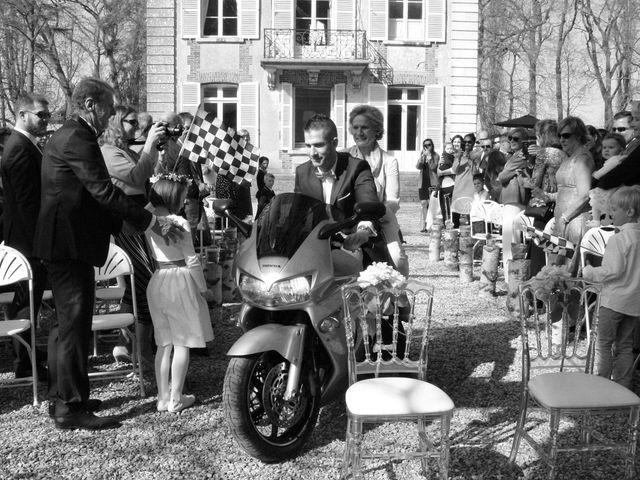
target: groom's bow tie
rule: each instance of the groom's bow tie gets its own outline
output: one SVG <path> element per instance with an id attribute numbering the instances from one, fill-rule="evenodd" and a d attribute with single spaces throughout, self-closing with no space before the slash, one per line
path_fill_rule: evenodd
<path id="1" fill-rule="evenodd" d="M 317 177 L 321 181 L 328 180 L 326 179 L 336 180 L 336 176 L 334 172 L 331 170 L 324 172 L 316 169 L 315 173 Z"/>

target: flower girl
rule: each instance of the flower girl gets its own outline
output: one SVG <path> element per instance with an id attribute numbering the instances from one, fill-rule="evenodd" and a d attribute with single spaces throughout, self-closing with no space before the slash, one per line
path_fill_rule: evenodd
<path id="1" fill-rule="evenodd" d="M 155 214 L 165 216 L 184 228 L 185 232 L 177 241 L 167 244 L 164 239 L 151 232 L 146 233 L 157 267 L 147 287 L 148 303 L 154 327 L 157 350 L 155 361 L 155 371 L 158 391 L 157 410 L 178 413 L 192 405 L 196 398 L 192 395 L 183 395 L 182 391 L 189 363 L 189 349 L 205 347 L 206 342 L 214 338 L 207 302 L 211 293 L 207 288 L 201 265 L 194 249 L 188 221 L 177 215 L 185 200 L 189 181 L 187 177 L 171 173 L 156 177 L 150 193 L 150 208 Z"/>

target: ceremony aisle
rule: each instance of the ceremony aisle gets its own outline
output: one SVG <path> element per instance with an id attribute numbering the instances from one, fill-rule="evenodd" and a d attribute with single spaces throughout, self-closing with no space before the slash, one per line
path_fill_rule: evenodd
<path id="1" fill-rule="evenodd" d="M 1 390 L 0 398 L 0 478 L 175 479 L 286 480 L 338 479 L 342 460 L 346 422 L 343 402 L 334 402 L 321 412 L 319 423 L 305 450 L 298 458 L 279 464 L 265 465 L 249 457 L 235 444 L 224 422 L 221 403 L 223 379 L 227 362 L 225 352 L 240 334 L 233 321 L 240 305 L 234 303 L 211 311 L 216 338 L 209 348 L 210 357 L 193 357 L 188 377 L 188 390 L 197 396 L 196 405 L 179 415 L 155 412 L 155 397 L 138 398 L 135 382 L 92 383 L 92 397 L 104 399 L 104 408 L 97 414 L 123 414 L 123 425 L 119 429 L 97 432 L 56 430 L 48 417 L 46 400 L 35 411 L 30 404 L 29 389 Z M 457 272 L 447 270 L 442 262 L 428 262 L 428 236 L 419 233 L 420 204 L 404 203 L 399 213 L 399 220 L 404 232 L 413 277 L 432 283 L 435 287 L 432 334 L 428 379 L 446 391 L 456 404 L 451 430 L 451 453 L 450 476 L 452 480 L 546 479 L 547 469 L 530 447 L 522 444 L 516 466 L 507 463 L 518 409 L 520 386 L 520 326 L 514 318 L 507 318 L 505 304 L 506 286 L 502 278 L 498 279 L 497 297 L 483 298 L 478 297 L 479 266 L 475 268 L 475 281 L 469 284 L 460 283 Z M 623 477 L 623 461 L 615 454 L 560 455 L 558 479 L 598 480 Z M 419 479 L 418 462 L 400 464 L 381 461 L 365 464 L 366 479 Z M 416 442 L 415 427 L 395 424 L 367 429 L 365 439 L 379 447 L 395 447 L 386 440 L 404 438 L 403 442 Z M 0 346 L 1 374 L 11 375 L 11 358 L 9 347 Z M 529 426 L 532 435 L 543 437 L 547 431 L 540 415 Z M 561 431 L 571 434 L 574 429 L 573 423 L 563 423 Z M 148 381 L 148 393 L 155 394 L 155 387 Z M 39 398 L 46 399 L 46 392 L 42 386 Z M 102 361 L 111 361 L 106 353 Z"/>

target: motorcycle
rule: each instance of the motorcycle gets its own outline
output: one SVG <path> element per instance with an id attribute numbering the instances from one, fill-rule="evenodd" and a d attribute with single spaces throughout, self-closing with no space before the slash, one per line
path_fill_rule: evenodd
<path id="1" fill-rule="evenodd" d="M 253 225 L 246 224 L 229 212 L 230 200 L 212 200 L 212 206 L 218 215 L 225 216 L 246 239 L 240 246 L 235 261 L 235 279 L 243 299 L 238 324 L 244 332 L 227 353 L 231 358 L 224 378 L 223 403 L 226 422 L 239 445 L 252 456 L 264 462 L 278 462 L 294 456 L 301 450 L 315 426 L 320 408 L 345 392 L 348 385 L 347 353 L 342 315 L 341 287 L 355 278 L 351 276 L 334 277 L 331 249 L 331 243 L 342 230 L 354 226 L 360 221 L 380 218 L 385 213 L 384 204 L 376 202 L 356 204 L 354 216 L 338 221 L 339 212 L 328 212 L 327 204 L 300 194 L 286 193 L 275 196 Z"/>

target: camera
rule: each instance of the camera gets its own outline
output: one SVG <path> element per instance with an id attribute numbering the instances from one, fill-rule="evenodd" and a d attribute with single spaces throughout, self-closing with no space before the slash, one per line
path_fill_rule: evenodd
<path id="1" fill-rule="evenodd" d="M 528 155 L 528 151 L 529 147 L 533 142 L 529 140 L 525 140 L 523 141 L 522 142 L 522 151 L 524 155 Z"/>
<path id="2" fill-rule="evenodd" d="M 168 139 L 175 139 L 179 138 L 183 134 L 184 130 L 184 126 L 182 125 L 171 126 L 163 122 L 163 126 L 164 130 L 163 133 L 166 139 L 159 141 L 156 148 L 160 151 L 164 150 Z"/>

